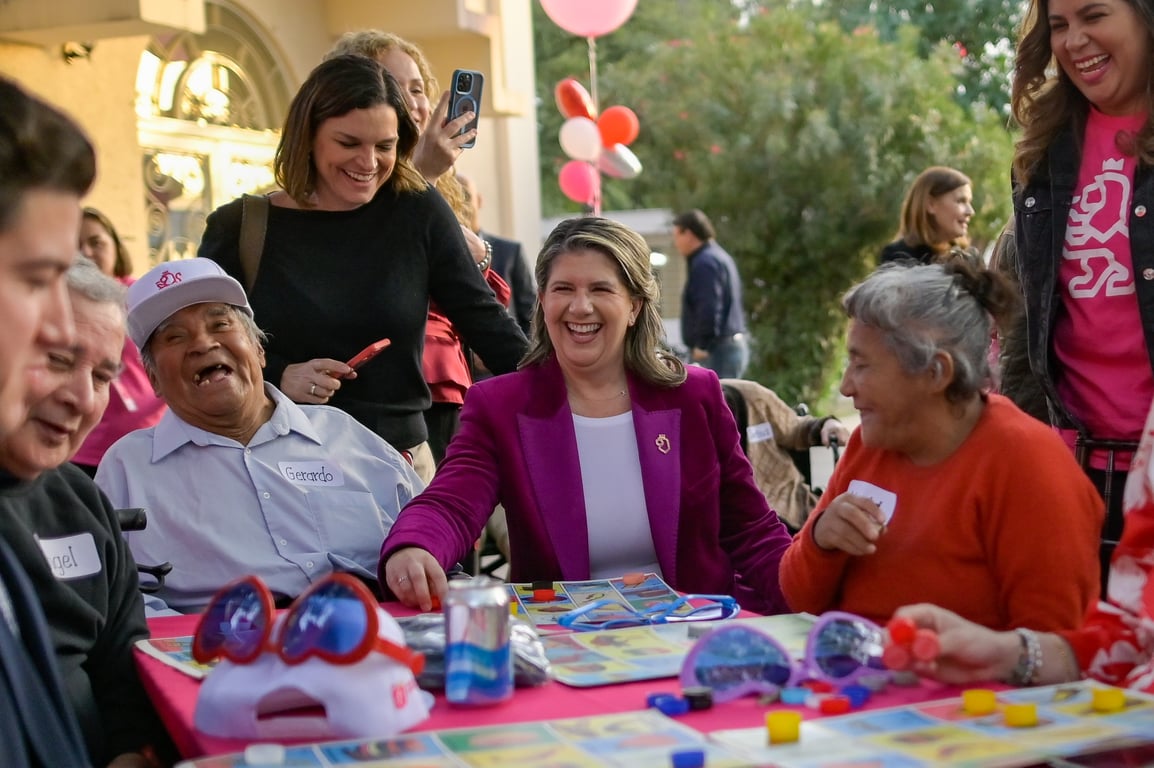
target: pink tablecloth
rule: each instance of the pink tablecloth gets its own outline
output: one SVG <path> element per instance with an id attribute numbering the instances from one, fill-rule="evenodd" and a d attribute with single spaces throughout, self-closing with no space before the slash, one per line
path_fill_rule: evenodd
<path id="1" fill-rule="evenodd" d="M 589 688 L 574 688 L 554 682 L 532 689 L 518 689 L 511 701 L 506 704 L 483 708 L 461 708 L 448 705 L 441 694 L 429 719 L 413 730 L 422 731 L 503 724 L 623 712 L 644 709 L 647 694 L 658 692 L 680 693 L 676 678 L 664 679 Z M 144 684 L 182 755 L 187 758 L 242 751 L 248 742 L 207 736 L 196 731 L 192 724 L 199 682 L 138 650 L 137 663 Z M 754 696 L 679 717 L 681 722 L 703 733 L 723 729 L 763 726 L 767 707 L 758 703 Z M 924 682 L 914 687 L 891 687 L 871 700 L 870 707 L 887 707 L 957 696 L 960 689 Z M 153 618 L 149 623 L 154 638 L 187 636 L 194 632 L 198 616 Z M 395 604 L 387 604 L 388 611 L 397 615 L 411 615 L 412 611 Z M 806 717 L 818 717 L 816 713 L 807 711 Z"/>

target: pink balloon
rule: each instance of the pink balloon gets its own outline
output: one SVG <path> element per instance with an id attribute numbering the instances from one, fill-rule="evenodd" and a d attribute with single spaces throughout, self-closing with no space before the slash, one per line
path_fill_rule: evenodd
<path id="1" fill-rule="evenodd" d="M 549 18 L 566 32 L 582 37 L 595 37 L 610 33 L 622 25 L 632 14 L 637 4 L 637 0 L 541 0 L 541 4 Z"/>
<path id="2" fill-rule="evenodd" d="M 563 193 L 572 201 L 583 204 L 592 204 L 598 191 L 600 180 L 597 170 L 589 163 L 577 160 L 571 160 L 562 167 L 558 177 L 559 185 Z"/>

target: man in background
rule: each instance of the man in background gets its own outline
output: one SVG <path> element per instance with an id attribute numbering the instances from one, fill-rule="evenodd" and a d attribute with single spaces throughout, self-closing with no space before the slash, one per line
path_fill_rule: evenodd
<path id="1" fill-rule="evenodd" d="M 708 217 L 700 210 L 694 209 L 677 215 L 673 221 L 673 241 L 678 251 L 687 261 L 687 276 L 682 297 L 681 318 L 682 340 L 689 349 L 690 361 L 714 370 L 720 378 L 742 378 L 749 361 L 749 348 L 742 299 L 741 281 L 734 260 L 715 240 L 715 231 Z"/>
<path id="2" fill-rule="evenodd" d="M 491 268 L 503 278 L 511 290 L 511 298 L 509 309 L 524 333 L 528 336 L 536 295 L 534 279 L 529 266 L 524 257 L 522 243 L 480 231 L 480 212 L 482 205 L 482 197 L 473 181 L 463 174 L 457 174 L 457 178 L 464 190 L 468 200 L 472 206 L 473 216 L 470 226 L 484 240 L 489 243 L 492 249 L 492 259 Z"/>

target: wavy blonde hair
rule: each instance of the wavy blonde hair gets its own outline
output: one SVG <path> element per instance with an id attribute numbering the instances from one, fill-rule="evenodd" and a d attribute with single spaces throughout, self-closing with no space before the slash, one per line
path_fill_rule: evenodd
<path id="1" fill-rule="evenodd" d="M 616 264 L 618 273 L 630 296 L 642 302 L 634 325 L 627 327 L 624 346 L 625 368 L 651 384 L 667 387 L 677 386 L 687 379 L 684 364 L 663 347 L 664 327 L 659 310 L 660 291 L 652 271 L 649 246 L 639 234 L 620 223 L 600 217 L 582 217 L 564 220 L 556 226 L 543 245 L 537 260 L 535 272 L 538 294 L 543 292 L 548 282 L 554 262 L 562 254 L 585 250 L 593 250 L 605 254 Z M 547 331 L 542 302 L 537 301 L 530 329 L 530 347 L 519 367 L 543 363 L 555 353 Z"/>

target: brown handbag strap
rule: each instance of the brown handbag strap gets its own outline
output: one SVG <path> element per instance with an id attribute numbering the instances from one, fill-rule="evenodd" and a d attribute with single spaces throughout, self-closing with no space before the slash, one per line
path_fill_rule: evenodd
<path id="1" fill-rule="evenodd" d="M 239 259 L 246 292 L 251 294 L 259 268 L 264 245 L 270 203 L 267 196 L 244 194 L 242 198 L 242 214 L 239 241 Z"/>

